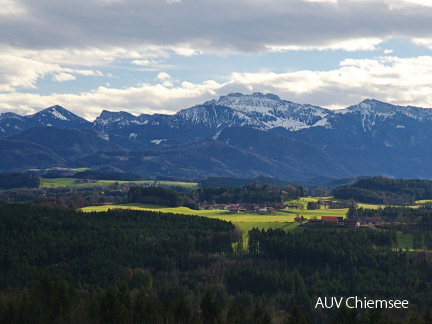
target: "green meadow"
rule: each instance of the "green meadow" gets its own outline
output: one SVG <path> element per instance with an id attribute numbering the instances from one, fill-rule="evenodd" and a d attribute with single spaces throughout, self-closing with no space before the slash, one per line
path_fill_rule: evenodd
<path id="1" fill-rule="evenodd" d="M 399 247 L 403 249 L 404 250 L 409 249 L 407 250 L 412 250 L 413 248 L 413 239 L 412 234 L 403 234 L 402 232 L 398 231 L 396 234 Z"/>
<path id="2" fill-rule="evenodd" d="M 140 204 L 133 203 L 135 204 L 121 204 L 115 205 L 93 206 L 82 208 L 83 212 L 104 211 L 115 208 L 145 210 L 156 211 L 161 212 L 183 214 L 216 218 L 229 221 L 239 226 L 240 229 L 246 232 L 255 227 L 262 229 L 275 228 L 283 228 L 287 230 L 291 230 L 297 227 L 297 223 L 293 222 L 296 214 L 288 212 L 284 210 L 279 210 L 272 214 L 244 213 L 234 213 L 224 210 L 195 210 L 185 207 L 167 207 L 154 205 Z"/>
<path id="3" fill-rule="evenodd" d="M 185 207 L 169 207 L 136 203 L 98 206 L 92 206 L 83 208 L 83 212 L 104 211 L 116 208 L 145 210 L 201 216 L 226 220 L 238 225 L 240 229 L 246 232 L 255 227 L 262 229 L 277 228 L 282 228 L 286 230 L 300 230 L 294 219 L 298 216 L 302 216 L 306 219 L 319 219 L 323 216 L 328 216 L 345 217 L 348 209 L 325 209 L 307 210 L 306 208 L 308 201 L 317 201 L 318 198 L 307 197 L 298 199 L 287 203 L 295 203 L 303 205 L 303 209 L 284 209 L 278 210 L 274 213 L 270 214 L 248 213 L 232 213 L 226 210 L 195 210 Z M 379 205 L 360 204 L 362 208 L 379 208 Z M 192 185 L 189 183 L 183 183 L 186 185 Z"/>
<path id="4" fill-rule="evenodd" d="M 58 170 L 65 171 L 70 171 L 81 172 L 89 170 L 92 170 L 89 168 L 84 167 L 82 168 L 68 168 L 56 167 L 52 167 L 54 168 L 38 169 L 28 169 L 28 171 L 60 171 Z"/>
<path id="5" fill-rule="evenodd" d="M 105 211 L 116 208 L 140 210 L 146 210 L 199 216 L 222 219 L 226 221 L 230 221 L 239 227 L 245 235 L 251 228 L 268 229 L 273 229 L 280 228 L 289 231 L 301 231 L 305 228 L 293 220 L 298 216 L 302 216 L 307 219 L 319 219 L 323 216 L 336 216 L 345 218 L 348 208 L 342 209 L 326 209 L 306 210 L 307 202 L 319 200 L 316 198 L 306 197 L 298 200 L 287 202 L 290 203 L 298 203 L 304 206 L 304 209 L 288 209 L 278 210 L 274 213 L 270 214 L 246 213 L 232 213 L 226 210 L 195 210 L 185 207 L 169 207 L 154 205 L 132 203 L 100 206 L 93 206 L 82 208 L 83 212 L 94 212 Z M 400 248 L 412 250 L 412 235 L 399 232 L 397 234 L 398 243 Z M 369 204 L 359 204 L 359 207 L 375 209 L 385 206 Z M 247 243 L 247 236 L 243 238 Z"/>

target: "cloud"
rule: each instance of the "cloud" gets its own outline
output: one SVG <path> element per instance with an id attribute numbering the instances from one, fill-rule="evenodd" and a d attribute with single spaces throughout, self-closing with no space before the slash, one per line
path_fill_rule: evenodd
<path id="1" fill-rule="evenodd" d="M 70 68 L 62 66 L 49 60 L 45 61 L 40 58 L 45 54 L 39 53 L 38 56 L 26 51 L 22 53 L 16 50 L 6 49 L 0 52 L 0 91 L 11 92 L 17 91 L 18 88 L 29 89 L 35 89 L 37 86 L 37 81 L 49 75 L 52 75 L 52 80 L 58 82 L 70 81 L 76 79 L 76 75 L 89 76 L 101 76 L 105 75 L 99 70 Z"/>
<path id="2" fill-rule="evenodd" d="M 412 6 L 419 7 L 417 6 L 424 7 L 432 7 L 432 3 L 428 0 L 386 0 L 385 2 L 389 5 L 390 9 L 400 9 L 398 10 L 408 7 L 414 7 Z"/>
<path id="3" fill-rule="evenodd" d="M 432 94 L 429 86 L 432 82 L 432 56 L 401 58 L 386 56 L 372 59 L 348 59 L 341 61 L 338 68 L 328 71 L 305 70 L 286 73 L 263 72 L 259 73 L 233 73 L 225 78 L 224 83 L 210 80 L 200 83 L 184 81 L 174 86 L 170 75 L 164 72 L 159 73 L 157 79 L 163 83 L 154 85 L 146 83 L 123 89 L 100 87 L 92 91 L 75 94 L 55 94 L 45 95 L 17 93 L 0 93 L 0 111 L 21 111 L 30 112 L 58 104 L 90 120 L 94 120 L 100 113 L 102 109 L 128 111 L 135 114 L 146 113 L 173 113 L 177 111 L 231 92 L 251 93 L 257 91 L 275 93 L 284 99 L 301 103 L 308 103 L 330 108 L 343 108 L 368 98 L 372 98 L 400 105 L 412 105 L 432 108 Z"/>
<path id="4" fill-rule="evenodd" d="M 60 66 L 56 64 L 50 64 L 8 54 L 0 54 L 0 91 L 15 91 L 17 87 L 32 88 L 36 88 L 36 81 L 48 74 L 57 72 L 61 70 Z"/>
<path id="5" fill-rule="evenodd" d="M 22 49 L 31 49 L 42 51 L 65 49 L 74 58 L 74 51 L 89 51 L 93 61 L 97 50 L 112 52 L 115 57 L 122 50 L 131 54 L 137 47 L 136 54 L 141 57 L 144 48 L 169 49 L 181 55 L 237 53 L 260 53 L 279 48 L 300 49 L 329 49 L 366 50 L 374 49 L 378 42 L 391 38 L 423 38 L 428 36 L 432 26 L 432 7 L 427 0 L 371 0 L 367 1 L 351 0 L 338 1 L 310 0 L 272 0 L 268 1 L 246 0 L 230 1 L 226 0 L 212 1 L 193 0 L 183 1 L 143 1 L 135 0 L 113 1 L 81 0 L 70 2 L 53 2 L 48 0 L 17 2 L 2 0 L 6 5 L 3 10 L 10 13 L 0 20 L 0 44 L 6 44 Z M 100 53 L 99 60 L 112 60 L 111 54 Z M 359 41 L 364 44 L 356 48 L 355 41 Z"/>
<path id="6" fill-rule="evenodd" d="M 265 46 L 273 52 L 290 51 L 295 51 L 316 50 L 320 51 L 329 50 L 344 50 L 349 52 L 360 51 L 372 51 L 377 49 L 377 45 L 379 45 L 383 40 L 379 38 L 374 37 L 368 38 L 360 39 L 362 38 L 337 41 L 331 42 L 327 44 L 319 46 L 315 45 L 298 45 L 276 46 L 270 46 L 272 45 Z"/>
<path id="7" fill-rule="evenodd" d="M 278 74 L 272 73 L 234 73 L 229 82 L 246 85 L 253 91 L 272 92 L 299 102 L 305 102 L 333 108 L 340 108 L 357 103 L 366 98 L 373 98 L 397 104 L 408 105 L 416 105 L 426 107 L 432 107 L 432 97 L 429 87 L 432 81 L 432 57 L 428 56 L 410 58 L 382 57 L 371 59 L 348 59 L 341 62 L 339 69 L 327 71 L 311 71 L 307 70 L 289 73 Z"/>
<path id="8" fill-rule="evenodd" d="M 20 15 L 24 13 L 25 11 L 25 7 L 17 1 L 11 0 L 0 0 L 0 16 L 16 15 Z"/>
<path id="9" fill-rule="evenodd" d="M 162 81 L 166 80 L 170 80 L 171 78 L 171 77 L 168 73 L 164 72 L 160 72 L 157 76 L 157 79 Z"/>
<path id="10" fill-rule="evenodd" d="M 77 79 L 76 78 L 75 76 L 69 73 L 60 72 L 62 73 L 55 74 L 53 77 L 53 81 L 62 82 L 73 80 Z"/>
<path id="11" fill-rule="evenodd" d="M 29 1 L 0 0 L 0 111 L 32 112 L 58 103 L 89 119 L 94 119 L 102 109 L 125 110 L 135 113 L 173 112 L 231 92 L 273 92 L 285 99 L 331 107 L 344 107 L 369 97 L 400 104 L 408 104 L 432 107 L 432 101 L 428 86 L 432 72 L 430 57 L 396 58 L 391 50 L 383 49 L 392 40 L 407 40 L 428 50 L 432 48 L 430 33 L 432 29 L 432 2 L 423 0 L 235 0 L 142 1 L 138 0 L 77 0 L 72 2 L 43 0 Z M 221 58 L 246 54 L 244 60 L 271 52 L 276 56 L 283 52 L 316 50 L 337 52 L 345 51 L 357 59 L 343 59 L 338 66 L 317 67 L 321 61 L 311 67 L 285 73 L 261 72 L 258 67 L 234 64 L 216 76 L 207 76 L 204 56 L 217 55 Z M 73 93 L 55 94 L 47 85 L 40 94 L 35 94 L 40 83 L 71 81 L 93 76 L 92 88 Z M 388 56 L 363 59 L 351 53 L 356 51 L 367 52 L 372 56 L 382 52 Z M 172 77 L 174 71 L 187 71 L 191 77 Z M 113 86 L 97 86 L 106 83 L 111 76 Z M 294 63 L 285 69 L 295 69 L 298 64 Z M 32 93 L 22 93 L 30 88 Z"/>

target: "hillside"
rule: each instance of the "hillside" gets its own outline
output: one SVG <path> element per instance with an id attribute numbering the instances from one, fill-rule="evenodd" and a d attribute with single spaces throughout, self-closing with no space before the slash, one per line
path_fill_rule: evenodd
<path id="1" fill-rule="evenodd" d="M 11 139 L 36 143 L 55 153 L 70 166 L 98 167 L 113 166 L 125 171 L 147 176 L 170 176 L 181 177 L 195 175 L 200 177 L 217 176 L 252 177 L 262 174 L 290 180 L 303 180 L 314 177 L 338 178 L 377 175 L 400 178 L 432 178 L 432 166 L 429 162 L 432 158 L 432 111 L 426 108 L 398 106 L 370 99 L 341 110 L 331 110 L 316 106 L 291 102 L 270 94 L 254 93 L 250 95 L 234 93 L 192 107 L 179 110 L 175 115 L 147 114 L 136 116 L 126 112 L 111 112 L 104 110 L 92 124 L 59 106 L 50 107 L 30 116 L 22 116 L 12 113 L 0 114 L 0 136 Z M 12 170 L 19 168 L 12 163 L 5 169 Z M 37 158 L 32 164 L 39 166 Z"/>
<path id="2" fill-rule="evenodd" d="M 6 171 L 14 169 L 20 169 L 43 168 L 54 166 L 60 166 L 65 164 L 65 160 L 54 152 L 44 147 L 34 143 L 19 141 L 15 141 L 3 139 L 0 138 L 0 171 Z"/>
<path id="3" fill-rule="evenodd" d="M 9 139 L 19 141 L 32 142 L 51 149 L 52 151 L 68 160 L 102 151 L 121 151 L 126 149 L 110 141 L 103 135 L 94 130 L 82 129 L 65 129 L 54 127 L 35 127 L 24 131 L 21 133 L 7 138 Z"/>

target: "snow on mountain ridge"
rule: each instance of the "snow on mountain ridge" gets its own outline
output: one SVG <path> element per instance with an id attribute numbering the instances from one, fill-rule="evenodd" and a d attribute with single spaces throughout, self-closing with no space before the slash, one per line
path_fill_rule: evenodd
<path id="1" fill-rule="evenodd" d="M 61 120 L 67 121 L 70 120 L 55 109 L 57 108 L 52 108 L 50 112 L 54 117 Z"/>
<path id="2" fill-rule="evenodd" d="M 125 111 L 115 112 L 103 110 L 93 123 L 88 122 L 59 106 L 54 106 L 45 109 L 33 115 L 22 116 L 12 113 L 0 113 L 0 125 L 6 135 L 13 134 L 31 127 L 50 124 L 54 126 L 71 128 L 94 127 L 100 131 L 119 133 L 124 131 L 128 136 L 132 133 L 146 134 L 149 128 L 154 129 L 159 128 L 165 132 L 165 127 L 182 132 L 187 132 L 183 129 L 196 128 L 215 133 L 223 128 L 233 126 L 242 126 L 265 130 L 277 128 L 283 128 L 289 131 L 297 131 L 317 127 L 324 127 L 328 129 L 350 124 L 356 119 L 366 133 L 382 126 L 387 119 L 393 119 L 394 126 L 409 127 L 406 118 L 414 119 L 423 122 L 432 122 L 432 109 L 397 106 L 374 100 L 368 99 L 342 110 L 332 110 L 308 104 L 300 104 L 280 99 L 277 95 L 256 92 L 252 94 L 231 93 L 225 96 L 179 111 L 173 115 L 165 115 L 159 114 L 149 115 L 143 114 L 136 116 Z"/>
<path id="3" fill-rule="evenodd" d="M 228 95 L 220 97 L 219 100 L 214 100 L 208 101 L 201 105 L 194 106 L 196 114 L 200 112 L 200 107 L 211 106 L 223 106 L 228 107 L 236 113 L 232 114 L 240 120 L 231 120 L 230 125 L 251 126 L 262 130 L 266 130 L 278 127 L 286 128 L 287 130 L 294 131 L 315 126 L 331 127 L 326 118 L 332 113 L 331 111 L 320 107 L 304 104 L 299 104 L 288 101 L 282 100 L 277 96 L 272 94 L 253 93 L 252 95 L 245 95 L 238 93 L 232 93 Z"/>

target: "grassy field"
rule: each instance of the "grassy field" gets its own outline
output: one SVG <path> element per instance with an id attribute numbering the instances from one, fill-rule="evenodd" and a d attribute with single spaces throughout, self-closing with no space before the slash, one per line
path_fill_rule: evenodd
<path id="1" fill-rule="evenodd" d="M 348 208 L 340 209 L 326 209 L 322 205 L 321 209 L 311 210 L 307 210 L 307 206 L 308 202 L 315 202 L 319 200 L 319 198 L 313 197 L 303 197 L 299 199 L 286 202 L 286 204 L 295 204 L 302 205 L 304 209 L 289 209 L 286 211 L 293 213 L 298 214 L 300 218 L 302 216 L 307 219 L 311 219 L 315 218 L 320 219 L 321 216 L 328 216 L 345 217 L 348 211 Z M 380 205 L 359 203 L 358 207 L 373 209 L 377 209 L 384 206 Z M 336 201 L 335 197 L 323 197 L 322 200 L 332 200 Z"/>
<path id="2" fill-rule="evenodd" d="M 247 244 L 247 232 L 253 228 L 266 229 L 275 229 L 280 228 L 289 231 L 302 231 L 306 227 L 300 226 L 293 219 L 298 215 L 310 219 L 315 217 L 318 219 L 322 216 L 332 216 L 345 217 L 348 209 L 336 209 L 302 210 L 292 209 L 278 210 L 272 214 L 242 213 L 234 213 L 224 210 L 193 210 L 186 207 L 167 207 L 155 205 L 139 204 L 123 204 L 86 207 L 82 209 L 85 212 L 94 212 L 105 211 L 116 208 L 157 211 L 208 217 L 221 219 L 226 221 L 230 221 L 239 227 L 244 232 L 244 243 Z M 399 248 L 412 250 L 412 235 L 398 232 L 397 237 Z M 300 203 L 306 203 L 317 198 L 301 198 Z M 361 204 L 366 208 L 378 208 L 378 205 Z"/>
<path id="3" fill-rule="evenodd" d="M 167 207 L 154 205 L 134 204 L 126 204 L 84 207 L 82 210 L 86 212 L 99 211 L 104 211 L 114 208 L 119 208 L 145 210 L 157 211 L 193 215 L 221 219 L 226 221 L 230 221 L 238 226 L 245 234 L 253 228 L 265 229 L 274 228 L 272 229 L 280 228 L 289 231 L 301 231 L 305 228 L 299 225 L 294 221 L 295 217 L 302 216 L 307 219 L 319 219 L 323 216 L 335 216 L 345 218 L 348 208 L 340 209 L 325 209 L 323 205 L 321 209 L 311 210 L 307 210 L 307 203 L 311 201 L 317 201 L 319 198 L 309 197 L 304 197 L 297 200 L 287 202 L 287 204 L 297 204 L 303 206 L 303 209 L 290 209 L 278 210 L 272 214 L 242 213 L 231 213 L 225 210 L 193 210 L 186 207 Z M 398 243 L 400 248 L 412 250 L 412 235 L 399 232 L 397 234 Z M 358 204 L 358 207 L 368 208 L 373 209 L 382 208 L 385 206 L 370 204 Z M 335 199 L 332 197 L 326 197 L 322 199 Z M 247 236 L 243 238 L 247 243 Z M 183 183 L 187 186 L 192 184 Z"/>
<path id="4" fill-rule="evenodd" d="M 186 207 L 167 207 L 154 205 L 134 204 L 126 204 L 84 207 L 82 210 L 86 212 L 99 211 L 105 211 L 114 208 L 119 208 L 145 210 L 184 214 L 216 218 L 232 222 L 238 225 L 240 229 L 246 232 L 255 227 L 262 229 L 275 228 L 282 228 L 286 230 L 300 230 L 294 220 L 298 216 L 302 216 L 307 219 L 311 219 L 315 218 L 319 219 L 323 216 L 336 216 L 345 218 L 348 208 L 342 209 L 325 209 L 323 208 L 315 210 L 307 210 L 306 208 L 308 201 L 317 201 L 319 198 L 305 197 L 298 200 L 288 202 L 304 205 L 304 209 L 290 209 L 278 210 L 272 214 L 242 213 L 231 213 L 225 210 L 193 210 Z M 362 208 L 379 208 L 379 205 L 360 204 Z M 183 183 L 187 185 L 191 184 Z"/>
<path id="5" fill-rule="evenodd" d="M 266 229 L 271 228 L 282 228 L 291 230 L 297 227 L 297 223 L 294 223 L 295 214 L 284 211 L 278 211 L 273 214 L 240 213 L 231 213 L 225 210 L 193 210 L 186 207 L 167 207 L 154 205 L 138 204 L 127 204 L 111 205 L 86 207 L 82 209 L 84 212 L 101 211 L 105 211 L 109 209 L 118 208 L 143 210 L 158 211 L 162 212 L 183 214 L 216 218 L 232 222 L 238 225 L 240 229 L 246 232 L 254 227 L 262 228 Z"/>
<path id="6" fill-rule="evenodd" d="M 74 182 L 78 179 L 70 178 L 51 178 L 53 179 L 45 178 L 40 178 L 41 182 L 40 187 L 47 188 L 73 187 L 83 187 L 87 188 L 96 187 L 107 187 L 117 182 L 118 184 L 132 183 L 137 185 L 147 183 L 154 183 L 156 182 L 151 180 L 131 181 L 127 181 L 105 180 L 96 180 L 96 182 L 84 183 L 78 183 Z M 181 182 L 167 181 L 157 181 L 157 183 L 171 186 L 179 186 L 184 187 L 189 189 L 193 189 L 197 188 L 198 184 L 196 183 Z"/>
<path id="7" fill-rule="evenodd" d="M 88 170 L 92 170 L 89 168 L 71 168 L 53 167 L 55 168 L 39 169 L 28 169 L 28 171 L 60 171 L 58 170 L 64 171 L 68 171 L 83 172 Z"/>
<path id="8" fill-rule="evenodd" d="M 413 248 L 413 241 L 412 234 L 404 234 L 401 232 L 397 232 L 396 234 L 399 247 L 403 249 L 404 251 L 405 249 L 412 250 Z"/>

